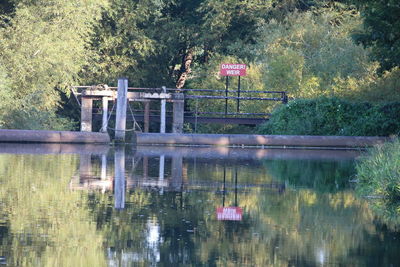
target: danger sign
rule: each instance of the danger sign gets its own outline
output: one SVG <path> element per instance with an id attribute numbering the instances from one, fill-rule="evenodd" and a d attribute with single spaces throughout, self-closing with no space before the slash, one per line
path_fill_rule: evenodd
<path id="1" fill-rule="evenodd" d="M 237 221 L 241 221 L 242 219 L 242 209 L 239 207 L 218 207 L 217 210 L 217 220 L 224 220 Z"/>
<path id="2" fill-rule="evenodd" d="M 223 76 L 246 76 L 246 64 L 232 64 L 224 63 L 220 65 L 220 75 Z"/>

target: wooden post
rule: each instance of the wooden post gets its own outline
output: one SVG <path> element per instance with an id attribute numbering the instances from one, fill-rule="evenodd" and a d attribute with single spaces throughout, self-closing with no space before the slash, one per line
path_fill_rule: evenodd
<path id="1" fill-rule="evenodd" d="M 147 133 L 149 132 L 150 114 L 150 101 L 146 101 L 145 103 L 144 101 L 144 132 Z"/>
<path id="2" fill-rule="evenodd" d="M 173 119 L 172 132 L 175 133 L 183 133 L 184 113 L 184 95 L 181 93 L 175 93 L 173 96 Z"/>
<path id="3" fill-rule="evenodd" d="M 118 81 L 117 103 L 116 117 L 115 134 L 115 141 L 118 142 L 125 142 L 126 117 L 127 107 L 127 97 L 128 79 L 126 78 L 119 78 Z"/>
<path id="4" fill-rule="evenodd" d="M 108 124 L 108 97 L 102 97 L 102 106 L 103 110 L 102 117 L 102 125 L 101 132 L 107 132 Z"/>
<path id="5" fill-rule="evenodd" d="M 117 209 L 124 209 L 125 205 L 125 147 L 121 146 L 116 147 L 114 162 L 115 164 L 115 170 L 114 191 L 114 202 L 115 206 L 113 206 Z"/>
<path id="6" fill-rule="evenodd" d="M 164 98 L 162 99 L 161 100 L 161 108 L 160 129 L 160 133 L 165 133 L 166 131 L 166 99 Z M 166 88 L 164 85 L 162 88 L 162 93 L 166 93 Z"/>
<path id="7" fill-rule="evenodd" d="M 93 101 L 91 98 L 87 97 L 82 97 L 81 102 L 81 131 L 86 132 L 91 132 L 92 130 L 92 111 Z"/>

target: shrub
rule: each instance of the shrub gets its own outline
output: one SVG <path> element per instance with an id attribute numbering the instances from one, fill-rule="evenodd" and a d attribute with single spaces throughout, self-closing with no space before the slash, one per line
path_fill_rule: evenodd
<path id="1" fill-rule="evenodd" d="M 398 135 L 400 131 L 400 103 L 396 102 L 383 104 L 373 104 L 366 102 L 351 102 L 336 98 L 319 98 L 315 99 L 301 99 L 292 101 L 288 104 L 278 106 L 273 112 L 269 121 L 259 127 L 256 131 L 261 134 L 279 134 L 302 135 L 336 135 L 359 136 L 381 136 Z"/>
<path id="2" fill-rule="evenodd" d="M 358 194 L 369 199 L 369 203 L 372 209 L 379 219 L 387 225 L 387 227 L 392 228 L 398 231 L 400 228 L 400 142 L 398 139 L 392 143 L 387 143 L 382 146 L 379 146 L 371 150 L 368 155 L 360 159 L 356 165 L 356 169 L 358 182 L 356 190 Z"/>
<path id="3" fill-rule="evenodd" d="M 357 191 L 363 195 L 369 195 L 367 196 L 375 195 L 382 196 L 390 200 L 400 201 L 400 142 L 398 139 L 394 142 L 378 146 L 371 150 L 368 155 L 360 159 L 356 166 L 357 174 L 357 178 L 359 182 Z"/>

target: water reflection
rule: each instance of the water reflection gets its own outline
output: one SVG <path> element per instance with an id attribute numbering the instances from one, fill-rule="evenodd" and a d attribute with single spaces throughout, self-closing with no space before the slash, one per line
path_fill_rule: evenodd
<path id="1" fill-rule="evenodd" d="M 266 151 L 249 150 L 237 151 L 231 149 L 228 154 L 214 154 L 215 150 L 206 149 L 170 148 L 152 150 L 147 147 L 144 147 L 130 151 L 123 147 L 115 147 L 113 152 L 114 162 L 108 158 L 106 154 L 95 155 L 89 154 L 80 154 L 79 174 L 74 176 L 70 184 L 70 188 L 76 190 L 94 190 L 103 192 L 110 191 L 114 192 L 115 208 L 124 208 L 124 201 L 126 191 L 125 187 L 132 189 L 139 188 L 145 190 L 155 190 L 162 194 L 167 191 L 174 192 L 189 192 L 194 190 L 207 191 L 213 191 L 222 195 L 222 206 L 225 206 L 225 197 L 227 192 L 231 191 L 235 192 L 235 205 L 237 205 L 237 196 L 238 190 L 244 190 L 250 188 L 269 188 L 283 194 L 285 190 L 285 183 L 272 181 L 265 183 L 256 183 L 248 181 L 238 184 L 238 168 L 234 166 L 239 162 L 247 165 L 260 163 L 248 156 L 250 152 L 258 152 Z M 205 179 L 200 175 L 196 177 L 201 170 L 196 168 L 196 163 L 201 167 L 210 155 L 214 155 L 214 161 L 222 166 L 223 173 L 221 179 Z M 270 153 L 256 154 L 255 159 L 270 158 L 294 157 L 293 152 L 302 158 L 315 158 L 317 154 L 313 151 L 294 151 L 290 153 L 282 149 L 282 153 Z M 193 179 L 189 179 L 187 166 L 192 162 L 194 167 Z M 342 151 L 337 151 L 330 155 L 335 158 L 342 154 L 350 156 Z M 227 181 L 227 169 L 230 170 L 231 181 Z M 222 151 L 227 151 L 225 147 Z M 353 151 L 354 155 L 359 155 Z M 154 170 L 158 170 L 157 175 Z M 184 156 L 186 161 L 184 165 Z"/>
<path id="2" fill-rule="evenodd" d="M 5 259 L 10 266 L 26 265 L 69 266 L 163 266 L 179 265 L 200 266 L 311 266 L 337 265 L 366 266 L 399 265 L 400 235 L 377 220 L 364 200 L 356 198 L 349 182 L 352 177 L 354 159 L 361 152 L 353 151 L 273 150 L 210 148 L 190 149 L 167 147 L 120 147 L 101 149 L 95 146 L 92 153 L 89 147 L 44 147 L 24 146 L 18 149 L 0 146 L 0 241 L 0 260 Z"/>

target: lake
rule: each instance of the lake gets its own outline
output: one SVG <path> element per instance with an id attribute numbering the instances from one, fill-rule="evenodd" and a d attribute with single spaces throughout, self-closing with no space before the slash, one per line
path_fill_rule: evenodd
<path id="1" fill-rule="evenodd" d="M 400 266 L 400 236 L 397 228 L 389 224 L 371 208 L 371 201 L 355 195 L 355 162 L 363 151 L 330 150 L 213 148 L 145 147 L 117 147 L 81 145 L 62 145 L 0 144 L 0 265 L 17 266 L 324 266 Z"/>

